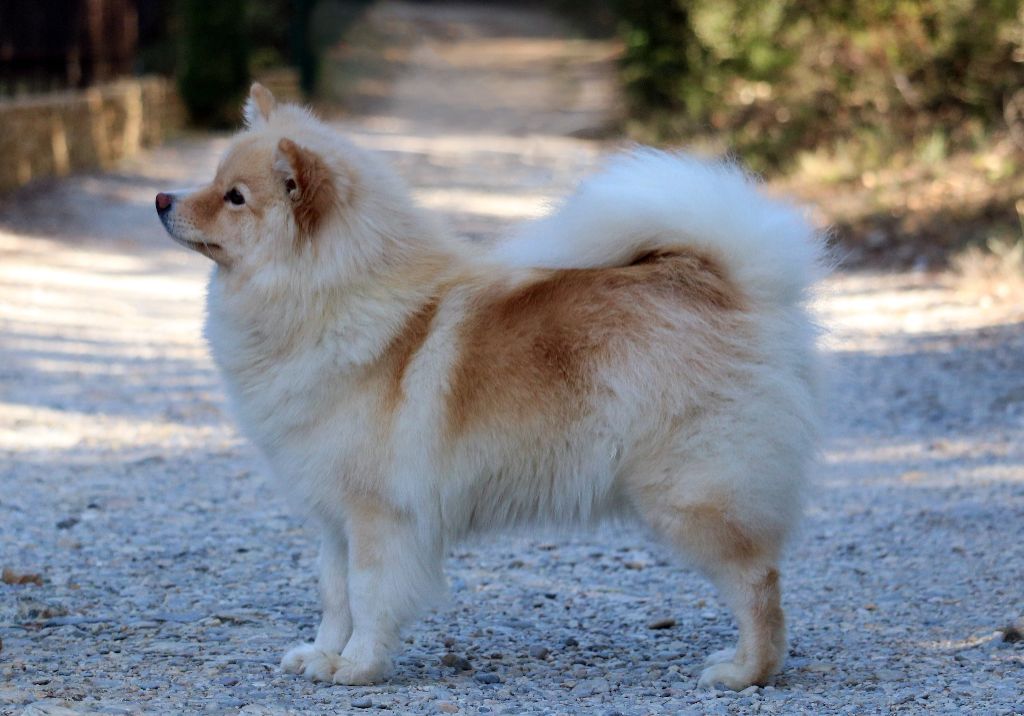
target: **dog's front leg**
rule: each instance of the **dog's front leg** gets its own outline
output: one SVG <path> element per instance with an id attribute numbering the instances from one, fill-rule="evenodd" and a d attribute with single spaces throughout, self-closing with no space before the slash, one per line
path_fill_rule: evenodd
<path id="1" fill-rule="evenodd" d="M 399 642 L 399 628 L 436 594 L 443 583 L 441 542 L 431 531 L 417 524 L 413 516 L 375 506 L 351 515 L 349 535 L 349 596 L 354 630 L 341 655 L 340 663 L 333 675 L 333 682 L 344 684 L 365 684 L 381 680 L 390 671 L 392 654 Z"/>
<path id="2" fill-rule="evenodd" d="M 319 584 L 323 610 L 323 614 L 314 642 L 299 645 L 286 653 L 282 661 L 282 667 L 286 672 L 302 674 L 311 679 L 330 682 L 340 663 L 340 653 L 347 643 L 352 631 L 352 621 L 348 598 L 348 541 L 340 530 L 326 525 L 323 530 L 319 561 Z"/>

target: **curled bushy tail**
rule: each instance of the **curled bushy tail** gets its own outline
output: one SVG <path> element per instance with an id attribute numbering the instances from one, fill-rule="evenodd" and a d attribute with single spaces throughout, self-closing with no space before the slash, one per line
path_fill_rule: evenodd
<path id="1" fill-rule="evenodd" d="M 604 170 L 584 182 L 565 204 L 548 216 L 531 223 L 494 249 L 494 258 L 503 263 L 527 267 L 580 268 L 625 265 L 644 252 L 683 246 L 696 248 L 720 259 L 732 279 L 757 301 L 773 305 L 797 303 L 821 272 L 824 243 L 798 209 L 760 193 L 755 181 L 734 164 L 702 160 L 689 155 L 642 149 L 613 158 Z"/>

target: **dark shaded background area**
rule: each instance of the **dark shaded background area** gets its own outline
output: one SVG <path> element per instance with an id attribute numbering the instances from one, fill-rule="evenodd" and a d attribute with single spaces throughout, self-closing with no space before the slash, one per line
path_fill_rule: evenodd
<path id="1" fill-rule="evenodd" d="M 131 0 L 36 0 L 32 2 L 0 2 L 0 96 L 37 92 L 55 89 L 84 87 L 135 72 L 139 32 L 143 25 L 141 20 L 146 11 L 154 9 L 157 3 Z"/>

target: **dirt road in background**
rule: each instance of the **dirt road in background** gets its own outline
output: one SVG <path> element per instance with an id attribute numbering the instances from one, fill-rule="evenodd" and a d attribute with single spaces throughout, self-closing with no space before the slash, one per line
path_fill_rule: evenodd
<path id="1" fill-rule="evenodd" d="M 1008 627 L 1024 615 L 1024 310 L 979 304 L 944 274 L 837 275 L 821 286 L 819 303 L 832 369 L 829 436 L 804 528 L 784 565 L 784 586 L 793 646 L 787 668 L 770 686 L 737 694 L 696 691 L 696 676 L 705 654 L 733 643 L 735 627 L 706 582 L 638 534 L 607 528 L 579 538 L 508 539 L 458 549 L 449 558 L 449 601 L 411 629 L 391 681 L 373 688 L 324 687 L 278 672 L 283 650 L 312 636 L 318 616 L 314 574 L 315 536 L 294 517 L 235 433 L 200 333 L 207 262 L 169 242 L 151 208 L 156 191 L 208 180 L 226 139 L 195 137 L 174 142 L 107 173 L 77 177 L 0 198 L 0 566 L 43 584 L 0 584 L 0 713 L 341 713 L 373 707 L 397 713 L 983 713 L 1024 712 L 1024 645 Z M 414 185 L 417 197 L 469 237 L 490 239 L 511 223 L 537 214 L 594 166 L 608 145 L 580 138 L 602 134 L 614 96 L 606 45 L 562 41 L 563 26 L 534 10 L 382 3 L 376 21 L 415 28 L 414 40 L 393 51 L 398 66 L 377 83 L 377 99 L 339 125 L 358 142 L 384 153 Z M 468 659 L 469 670 L 441 664 L 446 652 Z"/>

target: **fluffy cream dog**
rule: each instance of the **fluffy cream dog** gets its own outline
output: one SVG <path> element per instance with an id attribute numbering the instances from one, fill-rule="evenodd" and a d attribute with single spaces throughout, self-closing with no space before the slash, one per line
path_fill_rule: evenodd
<path id="1" fill-rule="evenodd" d="M 287 491 L 299 497 L 323 530 L 320 583 L 325 611 L 314 642 L 288 651 L 282 668 L 318 680 L 361 685 L 386 676 L 402 625 L 444 587 L 442 564 L 447 546 L 468 535 L 527 524 L 586 525 L 614 515 L 633 518 L 705 572 L 717 586 L 740 626 L 737 649 L 714 656 L 699 682 L 740 689 L 777 673 L 787 652 L 778 573 L 780 550 L 798 518 L 802 483 L 815 449 L 818 417 L 814 331 L 801 302 L 819 264 L 820 243 L 797 211 L 766 198 L 735 167 L 644 149 L 615 159 L 556 212 L 489 249 L 454 240 L 434 226 L 392 172 L 297 106 L 278 106 L 267 90 L 255 84 L 245 110 L 248 129 L 234 140 L 210 185 L 188 194 L 156 196 L 157 211 L 172 237 L 216 262 L 209 284 L 206 333 L 243 431 L 258 447 Z"/>

